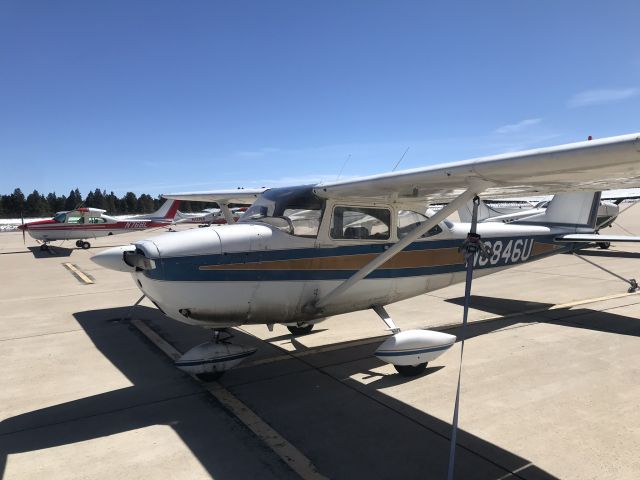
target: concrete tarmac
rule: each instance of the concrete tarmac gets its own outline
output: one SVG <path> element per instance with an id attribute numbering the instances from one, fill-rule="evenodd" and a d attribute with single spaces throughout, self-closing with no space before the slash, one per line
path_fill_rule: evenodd
<path id="1" fill-rule="evenodd" d="M 128 275 L 102 269 L 88 259 L 103 246 L 123 244 L 151 235 L 140 233 L 95 240 L 90 251 L 60 248 L 52 254 L 23 246 L 21 232 L 0 234 L 1 309 L 0 328 L 0 470 L 5 478 L 298 478 L 298 474 L 276 452 L 198 382 L 174 368 L 170 359 L 129 322 L 130 307 L 141 295 Z M 456 478 L 497 479 L 505 478 L 640 479 L 640 409 L 640 295 L 626 294 L 627 284 L 571 255 L 561 255 L 474 280 L 471 319 L 465 350 L 456 469 Z M 308 335 L 293 338 L 285 327 L 250 326 L 236 329 L 234 342 L 258 347 L 258 353 L 220 379 L 220 385 L 305 456 L 318 473 L 327 478 L 446 478 L 452 412 L 459 364 L 460 343 L 430 365 L 425 375 L 407 380 L 371 355 L 387 333 L 375 313 L 366 311 L 329 318 Z M 388 310 L 401 328 L 434 328 L 456 333 L 462 316 L 462 284 L 389 306 Z M 210 338 L 208 332 L 169 320 L 145 300 L 132 313 L 181 353 Z M 584 256 L 626 278 L 640 278 L 640 245 L 619 244 L 606 251 L 590 248 Z M 632 207 L 607 234 L 640 234 L 640 207 Z"/>

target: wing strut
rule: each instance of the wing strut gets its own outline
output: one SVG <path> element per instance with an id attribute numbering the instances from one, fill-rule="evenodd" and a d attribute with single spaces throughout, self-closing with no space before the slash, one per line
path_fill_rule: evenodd
<path id="1" fill-rule="evenodd" d="M 392 246 L 363 267 L 325 296 L 319 299 L 315 303 L 307 305 L 306 309 L 311 312 L 317 312 L 343 294 L 354 285 L 382 265 L 443 220 L 452 214 L 468 201 L 487 188 L 491 184 L 481 181 L 473 184 L 465 191 L 422 224 Z"/>
<path id="2" fill-rule="evenodd" d="M 222 212 L 224 217 L 227 222 L 227 224 L 234 224 L 235 222 L 234 218 L 232 213 L 228 207 L 227 203 L 223 202 L 218 202 L 219 207 Z"/>

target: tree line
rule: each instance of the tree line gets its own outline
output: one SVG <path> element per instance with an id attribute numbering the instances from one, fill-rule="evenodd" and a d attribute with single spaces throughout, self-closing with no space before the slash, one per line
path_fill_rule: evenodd
<path id="1" fill-rule="evenodd" d="M 10 194 L 6 195 L 0 195 L 0 218 L 16 218 L 22 215 L 32 217 L 51 216 L 60 211 L 68 211 L 82 206 L 103 209 L 110 215 L 150 213 L 158 209 L 165 200 L 159 197 L 153 197 L 147 194 L 142 194 L 138 196 L 132 192 L 128 192 L 121 197 L 116 196 L 112 190 L 109 194 L 104 190 L 97 188 L 83 197 L 78 188 L 71 190 L 67 196 L 63 195 L 59 196 L 54 191 L 45 195 L 35 190 L 26 197 L 19 187 Z M 182 201 L 180 205 L 180 211 L 187 212 L 198 211 L 217 205 L 198 202 L 193 203 Z"/>

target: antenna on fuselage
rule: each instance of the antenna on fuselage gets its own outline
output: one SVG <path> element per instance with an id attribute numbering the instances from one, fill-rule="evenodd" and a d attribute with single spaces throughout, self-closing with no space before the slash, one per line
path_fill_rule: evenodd
<path id="1" fill-rule="evenodd" d="M 347 158 L 344 162 L 342 166 L 336 179 L 336 181 L 338 181 L 346 165 L 350 159 L 351 158 L 351 154 L 349 154 Z"/>
<path id="2" fill-rule="evenodd" d="M 403 154 L 402 155 L 393 168 L 392 171 L 395 171 L 396 169 L 404 158 L 408 151 L 409 151 L 410 147 L 407 147 Z"/>

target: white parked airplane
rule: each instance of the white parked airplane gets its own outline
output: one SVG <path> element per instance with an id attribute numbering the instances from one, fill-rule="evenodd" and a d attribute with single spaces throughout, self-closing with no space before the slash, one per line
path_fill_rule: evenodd
<path id="1" fill-rule="evenodd" d="M 210 208 L 204 210 L 201 212 L 190 213 L 178 211 L 175 216 L 174 221 L 175 224 L 198 224 L 202 226 L 208 226 L 214 224 L 226 224 L 227 222 L 220 208 Z M 234 207 L 229 209 L 233 216 L 234 221 L 237 221 L 242 213 L 246 210 L 246 207 Z"/>
<path id="2" fill-rule="evenodd" d="M 635 134 L 496 156 L 324 184 L 273 189 L 241 190 L 165 195 L 169 198 L 218 202 L 231 224 L 227 203 L 254 203 L 235 225 L 190 230 L 153 238 L 104 251 L 92 259 L 104 267 L 131 273 L 140 289 L 163 313 L 178 321 L 214 330 L 216 339 L 186 352 L 176 364 L 187 371 L 207 377 L 229 369 L 255 350 L 221 341 L 218 334 L 224 328 L 248 324 L 286 324 L 294 334 L 306 332 L 325 317 L 365 309 L 373 309 L 393 333 L 377 350 L 376 356 L 393 364 L 400 373 L 410 375 L 423 371 L 427 363 L 454 344 L 455 336 L 417 329 L 401 332 L 384 310 L 385 305 L 464 281 L 468 262 L 478 277 L 576 248 L 585 241 L 640 241 L 640 237 L 595 236 L 599 191 L 619 186 L 640 187 L 640 134 Z M 558 193 L 544 212 L 510 223 L 451 223 L 445 219 L 477 195 L 493 198 L 550 194 Z M 423 215 L 430 203 L 448 203 L 430 218 Z"/>

